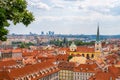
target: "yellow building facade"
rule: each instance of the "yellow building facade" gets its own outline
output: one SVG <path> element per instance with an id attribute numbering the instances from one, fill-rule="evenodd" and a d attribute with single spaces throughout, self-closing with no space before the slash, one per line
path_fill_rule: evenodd
<path id="1" fill-rule="evenodd" d="M 73 41 L 69 48 L 71 50 L 67 53 L 70 55 L 80 55 L 87 58 L 87 59 L 91 58 L 95 58 L 99 57 L 102 53 L 102 45 L 100 40 L 99 39 L 99 26 L 98 26 L 96 39 L 95 46 L 94 47 L 82 46 L 76 46 L 74 42 Z"/>
<path id="2" fill-rule="evenodd" d="M 59 80 L 73 80 L 73 71 L 67 70 L 60 70 L 59 73 Z"/>

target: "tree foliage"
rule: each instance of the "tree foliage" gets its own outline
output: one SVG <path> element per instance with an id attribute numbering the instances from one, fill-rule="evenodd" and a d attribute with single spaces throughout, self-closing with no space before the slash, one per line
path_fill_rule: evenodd
<path id="1" fill-rule="evenodd" d="M 0 40 L 4 41 L 5 39 L 6 41 L 6 36 L 8 33 L 8 29 L 7 31 L 6 27 L 9 27 L 11 21 L 12 22 L 13 22 L 15 26 L 17 23 L 22 23 L 26 26 L 28 26 L 34 19 L 33 15 L 32 14 L 32 13 L 27 10 L 27 2 L 24 0 L 0 0 Z"/>
<path id="2" fill-rule="evenodd" d="M 63 41 L 59 40 L 52 40 L 51 39 L 50 44 L 53 44 L 60 47 L 67 47 L 71 45 L 72 43 L 72 41 L 69 41 L 66 39 L 61 40 Z M 96 43 L 94 41 L 88 42 L 84 42 L 80 40 L 74 40 L 74 43 L 78 46 L 93 45 Z"/>
<path id="3" fill-rule="evenodd" d="M 23 42 L 18 46 L 21 48 L 29 48 L 29 47 L 34 45 L 34 44 L 30 42 L 28 43 L 23 43 Z"/>
<path id="4" fill-rule="evenodd" d="M 69 56 L 68 57 L 67 61 L 68 61 L 74 57 L 71 55 Z"/>

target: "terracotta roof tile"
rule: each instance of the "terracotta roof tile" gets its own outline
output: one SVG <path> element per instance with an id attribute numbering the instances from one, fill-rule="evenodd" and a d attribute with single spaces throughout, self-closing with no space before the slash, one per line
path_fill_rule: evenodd
<path id="1" fill-rule="evenodd" d="M 59 69 L 66 70 L 72 70 L 73 72 L 75 65 L 75 63 L 71 62 L 60 62 L 58 66 Z"/>
<path id="2" fill-rule="evenodd" d="M 7 61 L 0 61 L 0 69 L 4 67 L 5 66 L 12 66 L 17 64 L 18 63 L 14 60 L 9 60 Z"/>
<path id="3" fill-rule="evenodd" d="M 81 64 L 75 68 L 74 71 L 79 72 L 96 72 L 98 70 L 96 70 L 98 66 L 96 65 L 98 64 Z"/>
<path id="4" fill-rule="evenodd" d="M 90 48 L 86 46 L 78 46 L 77 49 L 78 52 L 86 52 L 84 53 L 88 52 L 93 53 L 95 52 L 94 49 L 95 48 Z"/>
<path id="5" fill-rule="evenodd" d="M 99 72 L 97 73 L 88 80 L 115 80 L 115 78 L 113 74 L 105 72 Z"/>
<path id="6" fill-rule="evenodd" d="M 50 61 L 47 61 L 47 62 L 37 63 L 38 64 L 29 65 L 21 68 L 11 69 L 11 70 L 9 70 L 9 72 L 8 72 L 4 75 L 4 78 L 8 78 L 9 77 L 9 80 L 13 80 L 14 78 L 19 78 L 20 77 L 20 78 L 25 76 L 33 74 L 39 71 L 41 71 L 48 68 L 47 68 L 54 67 L 54 66 L 57 66 L 55 64 L 53 64 L 53 62 Z M 58 71 L 59 69 L 58 68 L 55 68 L 56 71 Z M 44 76 L 50 73 L 45 73 Z M 39 76 L 38 77 L 42 77 L 43 75 Z M 34 80 L 33 78 L 32 80 Z M 37 78 L 37 77 L 36 77 Z"/>

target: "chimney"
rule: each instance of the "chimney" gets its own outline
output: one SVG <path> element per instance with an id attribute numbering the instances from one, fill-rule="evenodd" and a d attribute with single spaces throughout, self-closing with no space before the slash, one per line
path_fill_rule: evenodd
<path id="1" fill-rule="evenodd" d="M 82 70 L 82 68 L 79 69 Z"/>
<path id="2" fill-rule="evenodd" d="M 88 71 L 88 68 L 86 68 L 86 71 Z"/>
<path id="3" fill-rule="evenodd" d="M 8 70 L 9 74 L 11 71 L 9 68 Z"/>
<path id="4" fill-rule="evenodd" d="M 111 76 L 110 79 L 111 80 L 113 80 Z"/>

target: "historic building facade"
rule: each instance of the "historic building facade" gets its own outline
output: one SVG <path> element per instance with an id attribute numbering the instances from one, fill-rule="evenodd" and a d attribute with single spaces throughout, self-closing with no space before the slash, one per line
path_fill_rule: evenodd
<path id="1" fill-rule="evenodd" d="M 74 69 L 74 74 L 73 74 L 74 76 L 73 80 L 88 80 L 91 76 L 95 75 L 96 71 L 98 66 L 95 64 L 81 64 Z"/>
<path id="2" fill-rule="evenodd" d="M 76 46 L 74 42 L 70 45 L 69 50 L 71 51 L 67 52 L 71 55 L 80 55 L 87 58 L 88 59 L 93 58 L 97 58 L 99 55 L 100 57 L 100 55 L 102 52 L 102 47 L 101 42 L 99 38 L 99 26 L 98 24 L 97 35 L 95 45 L 94 47 L 82 46 Z"/>
<path id="3" fill-rule="evenodd" d="M 40 79 L 37 80 L 59 80 L 59 72 L 57 72 L 52 74 L 51 74 Z"/>
<path id="4" fill-rule="evenodd" d="M 59 80 L 73 80 L 73 71 L 75 64 L 74 63 L 66 62 L 61 62 L 60 64 L 59 62 L 58 68 L 60 69 L 59 74 Z"/>

